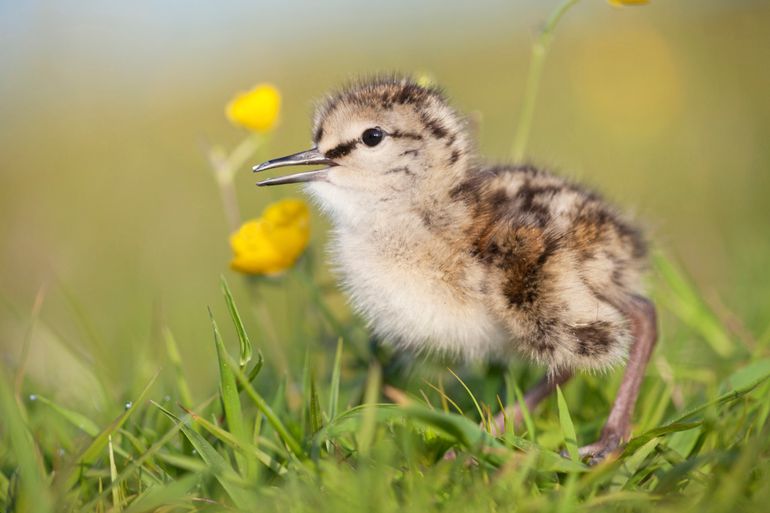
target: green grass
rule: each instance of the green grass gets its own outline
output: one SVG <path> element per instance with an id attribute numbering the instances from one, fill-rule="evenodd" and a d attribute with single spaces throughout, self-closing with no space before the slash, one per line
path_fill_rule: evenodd
<path id="1" fill-rule="evenodd" d="M 0 415 L 3 419 L 0 452 L 0 505 L 4 511 L 161 511 L 208 510 L 337 512 L 342 511 L 765 511 L 770 492 L 765 483 L 770 476 L 770 339 L 745 346 L 711 310 L 677 267 L 663 257 L 656 257 L 656 295 L 664 323 L 659 349 L 653 358 L 634 417 L 634 437 L 618 457 L 591 468 L 578 461 L 574 448 L 597 437 L 621 373 L 579 376 L 528 416 L 524 426 L 495 439 L 479 426 L 479 419 L 516 400 L 538 375 L 525 367 L 443 370 L 429 362 L 405 367 L 393 364 L 400 358 L 378 348 L 368 352 L 343 341 L 314 349 L 310 339 L 303 370 L 292 369 L 293 380 L 280 375 L 261 356 L 262 337 L 250 337 L 242 313 L 223 278 L 223 319 L 211 319 L 211 336 L 219 372 L 219 387 L 194 403 L 181 362 L 184 358 L 168 328 L 164 328 L 168 364 L 119 413 L 93 416 L 33 393 L 22 368 L 0 380 Z M 700 353 L 690 362 L 672 366 L 665 357 L 673 347 Z M 318 333 L 321 341 L 329 340 L 342 321 L 331 321 Z M 233 323 L 232 336 L 225 340 L 216 322 Z M 455 461 L 442 458 L 450 446 L 458 452 Z M 323 302 L 324 292 L 317 288 L 311 296 Z"/>
<path id="2" fill-rule="evenodd" d="M 3 291 L 2 297 L 17 326 L 26 324 L 20 356 L 2 352 L 14 366 L 0 366 L 0 507 L 4 511 L 286 511 L 332 512 L 385 511 L 548 511 L 765 512 L 770 504 L 770 326 L 766 323 L 770 301 L 762 291 L 768 247 L 757 238 L 766 207 L 761 168 L 732 163 L 736 157 L 761 153 L 749 115 L 767 104 L 752 49 L 762 47 L 766 31 L 754 29 L 763 39 L 742 38 L 755 15 L 718 18 L 695 31 L 687 23 L 676 55 L 695 55 L 681 70 L 696 98 L 746 96 L 746 103 L 715 102 L 716 118 L 731 128 L 712 141 L 697 107 L 688 123 L 671 127 L 664 139 L 644 141 L 636 155 L 633 136 L 614 141 L 628 157 L 619 174 L 611 153 L 597 151 L 599 176 L 624 191 L 636 190 L 626 179 L 638 176 L 650 199 L 673 195 L 668 213 L 653 217 L 679 223 L 677 234 L 712 266 L 740 268 L 739 281 L 722 283 L 726 302 L 743 314 L 730 312 L 712 290 L 699 291 L 677 263 L 657 255 L 652 285 L 661 320 L 661 339 L 650 364 L 634 416 L 633 437 L 618 456 L 592 468 L 578 460 L 576 448 L 597 439 L 623 372 L 577 376 L 535 411 L 524 411 L 524 422 L 496 439 L 480 427 L 503 405 L 522 404 L 522 392 L 539 379 L 541 371 L 522 364 L 465 367 L 399 354 L 369 342 L 365 329 L 340 306 L 338 296 L 323 282 L 310 250 L 298 266 L 276 284 L 248 279 L 232 287 L 221 280 L 222 301 L 211 305 L 207 320 L 200 288 L 212 266 L 200 265 L 215 229 L 203 233 L 187 209 L 157 212 L 139 224 L 158 226 L 156 245 L 180 224 L 195 226 L 194 239 L 203 241 L 183 263 L 167 257 L 144 232 L 114 229 L 126 252 L 142 241 L 163 264 L 157 274 L 173 284 L 172 306 L 200 307 L 200 319 L 154 311 L 150 336 L 136 328 L 148 318 L 136 299 L 120 287 L 120 307 L 86 308 L 87 300 L 60 280 L 41 288 L 29 313 L 18 306 L 23 300 Z M 574 0 L 563 0 L 534 46 L 514 152 L 524 156 L 545 56 L 557 21 Z M 550 154 L 560 141 L 572 141 L 569 104 L 557 104 L 550 114 L 551 130 L 566 126 L 570 133 L 540 131 Z M 693 161 L 686 139 L 674 138 L 693 133 L 723 147 L 722 158 Z M 721 61 L 725 71 L 714 71 L 712 39 L 703 49 L 691 42 L 694 33 L 721 34 L 720 45 L 738 45 Z M 90 278 L 114 285 L 111 272 L 152 281 L 152 273 L 77 265 Z M 38 177 L 39 169 L 55 169 L 80 196 L 84 181 L 63 172 L 25 156 L 26 171 L 13 175 Z M 47 381 L 39 348 L 68 357 L 57 363 L 67 371 Z M 497 56 L 482 73 L 470 73 L 451 50 L 452 73 L 490 77 L 501 69 Z M 606 138 L 596 126 L 575 146 L 599 149 Z M 153 191 L 161 190 L 168 145 L 152 159 L 164 163 L 163 173 L 152 172 Z M 615 84 L 603 78 L 592 87 L 605 87 L 597 98 L 614 98 Z M 43 311 L 44 299 L 56 293 L 67 307 Z M 20 198 L 23 204 L 53 212 L 52 201 Z M 34 191 L 55 191 L 73 213 L 63 187 L 35 185 Z M 497 105 L 487 113 L 500 116 L 494 132 L 505 133 L 499 121 L 513 115 Z M 98 326 L 113 325 L 121 340 L 100 336 Z M 143 299 L 164 288 L 163 279 L 148 293 L 144 282 L 136 286 Z M 87 224 L 103 248 L 112 247 L 104 233 Z M 701 214 L 681 214 L 682 197 Z M 122 258 L 122 253 L 104 253 L 99 265 Z M 41 156 L 63 153 L 47 141 Z M 728 258 L 713 249 L 724 246 L 737 253 Z M 712 233 L 710 246 L 691 234 Z M 475 101 L 494 94 L 474 88 Z M 458 454 L 453 461 L 442 457 L 450 447 Z M 550 81 L 561 90 L 571 79 Z M 132 179 L 146 196 L 146 181 Z M 678 167 L 698 170 L 697 180 Z M 508 84 L 508 80 L 486 79 L 487 84 Z M 142 121 L 141 131 L 159 124 Z M 690 257 L 691 269 L 704 263 Z M 189 264 L 190 274 L 174 274 Z M 678 146 L 683 157 L 670 157 Z M 210 259 L 220 267 L 223 256 Z M 206 378 L 217 371 L 217 383 Z M 208 352 L 198 343 L 209 340 Z"/>

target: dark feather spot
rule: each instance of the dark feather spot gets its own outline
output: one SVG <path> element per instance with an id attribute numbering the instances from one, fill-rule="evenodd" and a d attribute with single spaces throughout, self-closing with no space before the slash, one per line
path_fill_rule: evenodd
<path id="1" fill-rule="evenodd" d="M 471 180 L 462 182 L 450 190 L 450 198 L 459 201 L 464 201 L 468 203 L 478 204 L 481 198 L 480 184 Z"/>
<path id="2" fill-rule="evenodd" d="M 420 114 L 420 118 L 425 127 L 430 131 L 433 136 L 439 139 L 442 139 L 448 135 L 447 129 L 442 125 L 440 121 L 430 117 L 424 112 Z"/>
<path id="3" fill-rule="evenodd" d="M 439 139 L 446 137 L 447 131 L 438 121 L 434 120 L 430 120 L 426 125 L 426 126 L 431 132 L 433 136 Z"/>
<path id="4" fill-rule="evenodd" d="M 582 356 L 594 356 L 606 354 L 615 343 L 615 339 L 612 334 L 612 326 L 607 321 L 597 321 L 586 325 L 574 327 L 571 330 L 578 342 L 577 353 Z"/>
<path id="5" fill-rule="evenodd" d="M 491 197 L 489 205 L 497 218 L 502 217 L 503 212 L 505 205 L 509 203 L 509 198 L 505 190 L 500 189 L 494 192 Z"/>
<path id="6" fill-rule="evenodd" d="M 560 322 L 555 319 L 546 317 L 539 317 L 535 324 L 535 337 L 529 342 L 536 353 L 551 355 L 554 353 L 556 346 L 556 329 Z"/>
<path id="7" fill-rule="evenodd" d="M 505 273 L 506 281 L 503 287 L 503 292 L 511 307 L 520 308 L 533 304 L 541 294 L 544 280 L 543 269 L 547 261 L 558 249 L 558 239 L 548 238 L 543 242 L 541 238 L 543 232 L 534 228 L 529 230 L 520 230 L 515 234 L 510 253 L 506 254 L 498 265 Z"/>
<path id="8" fill-rule="evenodd" d="M 518 204 L 518 208 L 523 212 L 530 215 L 534 223 L 539 226 L 544 227 L 550 222 L 551 218 L 550 211 L 547 205 L 555 195 L 564 190 L 564 187 L 554 185 L 542 186 L 532 186 L 528 179 L 517 192 L 515 198 Z"/>
<path id="9" fill-rule="evenodd" d="M 425 100 L 425 91 L 421 88 L 413 84 L 407 84 L 396 94 L 395 102 L 401 104 L 422 104 Z"/>

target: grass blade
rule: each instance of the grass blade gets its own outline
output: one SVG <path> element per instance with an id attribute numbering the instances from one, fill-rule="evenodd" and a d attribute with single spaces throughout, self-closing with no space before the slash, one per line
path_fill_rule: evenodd
<path id="1" fill-rule="evenodd" d="M 674 433 L 691 430 L 701 426 L 702 422 L 675 422 L 656 428 L 652 429 L 630 440 L 625 446 L 622 454 L 624 457 L 631 455 L 651 440 L 670 433 Z"/>
<path id="2" fill-rule="evenodd" d="M 173 455 L 163 455 L 159 454 L 160 449 L 166 447 L 181 429 L 181 423 L 174 423 L 171 428 L 150 447 L 135 459 L 118 475 L 113 484 L 118 484 L 124 481 L 142 466 L 144 465 L 147 460 L 157 455 L 161 459 L 173 459 Z M 107 490 L 102 492 L 93 499 L 82 508 L 83 511 L 89 511 L 99 502 L 104 499 L 111 490 Z M 203 408 L 214 400 L 215 396 L 213 396 L 197 407 Z M 199 469 L 189 469 L 193 471 Z M 201 462 L 196 459 L 195 462 Z"/>
<path id="3" fill-rule="evenodd" d="M 176 341 L 171 331 L 168 327 L 164 327 L 163 333 L 166 344 L 166 351 L 175 373 L 176 381 L 176 386 L 181 402 L 186 405 L 192 405 L 192 398 L 188 384 L 184 374 L 181 357 Z"/>
<path id="4" fill-rule="evenodd" d="M 364 417 L 369 409 L 370 404 L 362 404 L 340 413 L 331 421 L 324 426 L 315 437 L 316 442 L 321 440 L 337 438 L 354 433 L 360 432 Z M 404 416 L 402 408 L 397 405 L 389 403 L 381 404 L 377 404 L 374 414 L 376 422 L 382 422 L 397 421 Z"/>
<path id="5" fill-rule="evenodd" d="M 129 507 L 125 509 L 123 513 L 139 513 L 153 511 L 162 511 L 168 509 L 160 507 L 167 506 L 180 505 L 189 501 L 188 496 L 188 492 L 200 479 L 200 475 L 192 474 L 173 481 L 166 485 L 158 486 L 154 486 L 147 489 L 144 494 L 136 498 Z"/>
<path id="6" fill-rule="evenodd" d="M 453 370 L 448 368 L 447 370 L 450 372 L 466 391 L 472 400 L 475 407 L 481 420 L 484 421 L 484 415 L 481 408 L 474 395 L 469 388 L 464 382 Z"/>
<path id="7" fill-rule="evenodd" d="M 731 356 L 736 351 L 736 346 L 732 339 L 714 313 L 706 304 L 685 274 L 667 258 L 658 253 L 653 256 L 654 266 L 668 286 L 669 292 L 664 299 L 668 308 L 678 316 L 689 327 L 700 334 L 718 355 L 724 358 Z"/>
<path id="8" fill-rule="evenodd" d="M 342 337 L 339 337 L 335 354 L 334 364 L 332 374 L 330 388 L 330 394 L 328 416 L 330 420 L 335 418 L 338 410 L 339 394 L 341 375 L 341 370 L 343 347 L 343 341 Z"/>
<path id="9" fill-rule="evenodd" d="M 560 387 L 557 384 L 556 392 L 559 417 L 562 432 L 567 450 L 571 460 L 576 462 L 580 460 L 578 449 L 576 433 L 569 411 L 568 407 Z"/>
<path id="10" fill-rule="evenodd" d="M 522 414 L 523 419 L 527 432 L 527 436 L 531 442 L 536 443 L 536 434 L 534 422 L 528 407 L 524 398 L 524 394 L 518 385 L 519 384 L 514 383 L 514 390 L 518 406 Z"/>
<path id="11" fill-rule="evenodd" d="M 613 491 L 617 491 L 632 483 L 632 480 L 640 469 L 642 465 L 652 451 L 662 442 L 658 438 L 653 438 L 633 452 L 628 455 L 623 461 L 622 466 L 622 472 L 617 476 L 610 489 Z"/>
<path id="12" fill-rule="evenodd" d="M 303 457 L 303 451 L 298 441 L 293 437 L 285 426 L 278 417 L 275 412 L 260 394 L 256 391 L 248 380 L 247 376 L 237 368 L 231 367 L 236 378 L 242 387 L 243 391 L 249 396 L 259 410 L 264 414 L 266 419 L 294 455 L 298 457 Z M 230 357 L 225 352 L 224 357 L 230 359 Z"/>
<path id="13" fill-rule="evenodd" d="M 752 362 L 737 370 L 727 378 L 720 388 L 722 390 L 739 390 L 750 387 L 754 384 L 762 381 L 766 379 L 770 376 L 770 358 L 764 358 Z"/>
<path id="14" fill-rule="evenodd" d="M 311 436 L 318 432 L 323 426 L 323 417 L 321 411 L 320 402 L 316 384 L 314 372 L 311 371 L 310 378 L 309 402 L 308 406 L 309 428 L 309 436 Z"/>
<path id="15" fill-rule="evenodd" d="M 243 322 L 233 298 L 231 291 L 224 276 L 221 276 L 221 288 L 225 298 L 226 304 L 236 330 L 240 345 L 240 366 L 245 367 L 252 358 L 253 352 L 253 348 L 246 331 Z"/>
<path id="16" fill-rule="evenodd" d="M 770 378 L 770 373 L 759 378 L 745 387 L 727 392 L 705 403 L 690 409 L 679 415 L 673 420 L 669 424 L 681 423 L 710 408 L 715 406 L 719 406 L 733 402 L 738 400 L 750 393 Z"/>
<path id="17" fill-rule="evenodd" d="M 249 382 L 253 382 L 256 378 L 261 370 L 264 364 L 264 358 L 261 351 L 257 351 L 257 359 L 248 374 L 248 378 Z"/>
<path id="18" fill-rule="evenodd" d="M 208 466 L 214 476 L 230 497 L 236 506 L 245 510 L 251 510 L 252 502 L 246 492 L 240 485 L 246 485 L 238 474 L 216 450 L 198 433 L 189 426 L 187 419 L 181 419 L 155 402 L 152 403 L 174 422 L 178 424 L 185 435 L 203 460 Z"/>
<path id="19" fill-rule="evenodd" d="M 132 402 L 131 406 L 108 426 L 98 434 L 90 444 L 84 449 L 76 459 L 77 465 L 68 472 L 64 472 L 59 475 L 66 475 L 65 482 L 65 488 L 69 489 L 77 482 L 79 475 L 79 467 L 87 467 L 93 464 L 108 444 L 110 436 L 116 431 L 121 428 L 131 415 L 135 413 L 140 406 L 146 401 L 151 388 L 160 374 L 156 373 L 151 379 L 139 395 L 136 401 Z"/>
<path id="20" fill-rule="evenodd" d="M 565 458 L 560 454 L 546 449 L 541 446 L 526 439 L 519 437 L 506 435 L 505 438 L 513 447 L 528 453 L 532 453 L 537 455 L 536 465 L 534 467 L 539 472 L 584 472 L 588 470 L 587 466 L 581 462 Z"/>
<path id="21" fill-rule="evenodd" d="M 198 424 L 218 439 L 235 450 L 239 451 L 246 456 L 252 456 L 269 468 L 280 474 L 286 473 L 286 469 L 280 465 L 277 461 L 265 453 L 255 446 L 237 439 L 230 433 L 202 417 L 189 410 L 185 410 L 188 415 Z"/>
<path id="22" fill-rule="evenodd" d="M 89 436 L 94 437 L 98 435 L 99 431 L 99 427 L 87 417 L 79 413 L 61 406 L 41 395 L 35 393 L 34 400 L 46 405 L 74 426 L 88 434 Z"/>
<path id="23" fill-rule="evenodd" d="M 470 449 L 475 449 L 482 445 L 500 449 L 504 447 L 501 443 L 476 423 L 465 417 L 454 413 L 428 409 L 415 403 L 401 409 L 409 418 L 417 420 L 445 434 L 464 447 Z"/>
<path id="24" fill-rule="evenodd" d="M 463 415 L 465 414 L 458 404 L 447 395 L 444 389 L 443 384 L 443 380 L 439 379 L 438 381 L 439 385 L 435 385 L 426 380 L 425 383 L 436 392 L 438 393 L 441 401 L 442 407 L 442 411 L 449 412 L 449 406 L 451 405 L 458 414 Z M 424 400 L 426 404 L 430 406 L 429 400 L 425 394 L 423 394 Z"/>
<path id="25" fill-rule="evenodd" d="M 10 440 L 9 448 L 11 453 L 15 455 L 16 464 L 19 469 L 20 478 L 19 482 L 25 505 L 31 513 L 44 513 L 52 511 L 53 502 L 49 492 L 48 481 L 44 469 L 40 463 L 40 454 L 32 436 L 25 422 L 24 417 L 11 391 L 5 374 L 0 367 L 0 414 L 2 421 L 4 435 Z M 8 454 L 4 449 L 4 456 Z M 15 501 L 20 502 L 19 497 Z"/>
<path id="26" fill-rule="evenodd" d="M 120 512 L 123 508 L 123 500 L 120 485 L 115 482 L 118 475 L 117 468 L 115 462 L 112 440 L 111 434 L 108 438 L 108 447 L 109 463 L 111 487 L 113 503 L 113 511 Z"/>
<path id="27" fill-rule="evenodd" d="M 358 447 L 361 455 L 367 456 L 373 441 L 376 429 L 376 418 L 377 402 L 381 385 L 382 375 L 382 371 L 380 366 L 377 362 L 373 362 L 370 367 L 369 373 L 364 396 L 364 404 L 363 417 L 358 439 Z"/>
<path id="28" fill-rule="evenodd" d="M 210 310 L 209 311 L 212 326 L 219 367 L 220 381 L 220 393 L 228 428 L 235 438 L 244 442 L 248 440 L 239 394 L 234 375 L 230 363 L 230 357 L 223 343 L 217 324 Z M 255 467 L 248 458 L 236 455 L 239 469 L 247 475 L 252 476 L 255 471 Z"/>

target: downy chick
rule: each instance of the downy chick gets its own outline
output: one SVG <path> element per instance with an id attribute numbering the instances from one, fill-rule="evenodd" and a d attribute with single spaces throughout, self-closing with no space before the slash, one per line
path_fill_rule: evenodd
<path id="1" fill-rule="evenodd" d="M 655 307 L 644 296 L 642 279 L 646 263 L 646 245 L 639 231 L 592 191 L 529 165 L 489 165 L 479 159 L 463 117 L 453 109 L 439 89 L 421 86 L 406 78 L 390 77 L 356 83 L 329 97 L 317 110 L 313 125 L 313 149 L 255 166 L 255 172 L 283 166 L 325 164 L 325 169 L 265 180 L 259 186 L 304 182 L 307 190 L 333 222 L 332 257 L 352 304 L 378 336 L 401 347 L 446 353 L 465 359 L 523 357 L 548 368 L 547 377 L 525 396 L 531 408 L 579 369 L 602 371 L 628 360 L 628 365 L 621 388 L 599 441 L 580 450 L 595 461 L 617 448 L 630 435 L 630 420 L 645 368 L 656 339 Z M 498 430 L 502 430 L 502 413 L 498 418 Z"/>

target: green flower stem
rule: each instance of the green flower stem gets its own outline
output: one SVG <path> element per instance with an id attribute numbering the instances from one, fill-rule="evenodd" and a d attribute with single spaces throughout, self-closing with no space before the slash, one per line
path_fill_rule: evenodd
<path id="1" fill-rule="evenodd" d="M 229 232 L 232 233 L 239 229 L 241 217 L 238 202 L 233 183 L 233 175 L 228 166 L 228 159 L 217 149 L 211 149 L 208 156 L 214 171 L 214 175 L 220 194 Z"/>
<path id="2" fill-rule="evenodd" d="M 523 103 L 512 148 L 512 157 L 515 162 L 520 162 L 524 157 L 529 138 L 535 105 L 544 63 L 549 50 L 556 26 L 565 13 L 581 0 L 564 0 L 551 14 L 532 47 L 531 63 L 526 82 Z"/>
<path id="3" fill-rule="evenodd" d="M 227 178 L 232 182 L 236 172 L 253 156 L 266 141 L 266 135 L 258 133 L 252 133 L 240 142 L 232 151 L 227 159 L 227 168 L 230 174 Z"/>
<path id="4" fill-rule="evenodd" d="M 214 175 L 219 189 L 228 228 L 231 233 L 237 231 L 241 224 L 241 217 L 237 197 L 234 186 L 234 179 L 237 172 L 258 150 L 264 143 L 266 138 L 263 134 L 251 133 L 245 138 L 226 156 L 221 150 L 215 148 L 208 151 L 208 157 L 214 171 Z"/>

